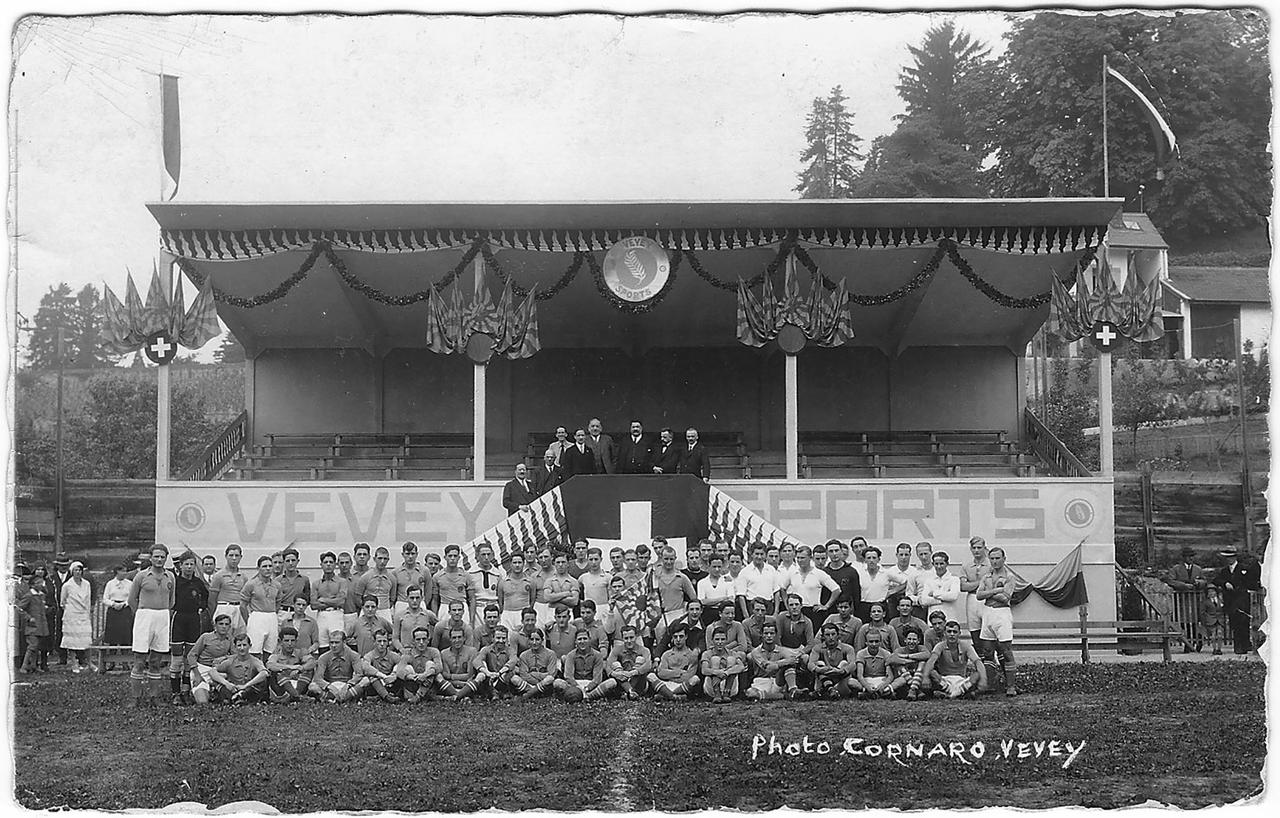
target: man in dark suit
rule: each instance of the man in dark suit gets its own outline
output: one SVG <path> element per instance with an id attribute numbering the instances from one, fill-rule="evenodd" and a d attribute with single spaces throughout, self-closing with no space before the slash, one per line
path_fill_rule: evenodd
<path id="1" fill-rule="evenodd" d="M 574 434 L 574 444 L 562 452 L 560 459 L 560 465 L 565 481 L 578 474 L 596 474 L 596 464 L 595 455 L 592 449 L 586 445 L 586 432 L 582 429 L 577 429 Z"/>
<path id="2" fill-rule="evenodd" d="M 680 461 L 680 451 L 674 442 L 674 435 L 670 428 L 661 429 L 659 444 L 654 450 L 652 472 L 658 474 L 677 474 Z"/>
<path id="3" fill-rule="evenodd" d="M 1212 583 L 1222 589 L 1223 606 L 1228 618 L 1235 654 L 1246 654 L 1252 651 L 1251 625 L 1252 617 L 1250 591 L 1260 589 L 1260 565 L 1243 554 L 1242 549 L 1231 549 L 1220 552 L 1220 556 L 1228 560 L 1228 564 L 1219 570 Z"/>
<path id="4" fill-rule="evenodd" d="M 603 433 L 601 421 L 596 417 L 589 422 L 587 430 L 588 434 L 587 445 L 594 452 L 596 473 L 601 474 L 612 474 L 617 472 L 616 463 L 616 448 L 611 436 Z"/>
<path id="5" fill-rule="evenodd" d="M 536 497 L 534 488 L 528 477 L 527 468 L 523 462 L 515 466 L 515 477 L 504 486 L 502 503 L 509 516 L 520 510 L 527 509 L 530 504 Z"/>
<path id="6" fill-rule="evenodd" d="M 533 480 L 535 495 L 540 496 L 551 490 L 562 482 L 562 473 L 555 461 L 555 454 L 548 450 L 544 455 L 544 464 L 537 469 Z"/>
<path id="7" fill-rule="evenodd" d="M 654 453 L 652 443 L 643 433 L 643 426 L 637 419 L 630 423 L 630 434 L 620 445 L 618 451 L 618 472 L 624 474 L 652 474 Z"/>
<path id="8" fill-rule="evenodd" d="M 1171 568 L 1168 583 L 1174 589 L 1180 591 L 1196 591 L 1204 589 L 1208 583 L 1204 570 L 1193 561 L 1196 551 L 1191 548 L 1183 548 L 1182 553 L 1182 561 Z"/>
<path id="9" fill-rule="evenodd" d="M 679 474 L 693 474 L 704 480 L 708 480 L 710 476 L 710 464 L 705 449 L 698 441 L 698 433 L 696 429 L 690 427 L 686 432 L 686 447 L 680 451 Z"/>
<path id="10" fill-rule="evenodd" d="M 61 588 L 70 578 L 70 561 L 67 553 L 59 553 L 54 561 L 54 570 L 49 575 L 48 581 L 49 591 L 46 595 L 46 600 L 53 618 L 53 626 L 50 633 L 52 645 L 59 655 L 59 665 L 67 665 L 67 650 L 61 647 L 63 624 L 63 613 L 61 605 Z"/>

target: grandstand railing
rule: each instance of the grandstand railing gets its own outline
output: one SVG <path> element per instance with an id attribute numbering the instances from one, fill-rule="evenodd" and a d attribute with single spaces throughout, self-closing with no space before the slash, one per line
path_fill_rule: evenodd
<path id="1" fill-rule="evenodd" d="M 1050 469 L 1054 476 L 1071 477 L 1089 477 L 1094 476 L 1084 465 L 1043 423 L 1028 407 L 1024 412 L 1024 424 L 1027 440 L 1033 451 Z"/>
<path id="2" fill-rule="evenodd" d="M 184 470 L 177 479 L 181 481 L 202 481 L 218 479 L 235 458 L 239 457 L 244 451 L 247 437 L 248 417 L 247 410 L 241 412 L 204 451 L 191 466 Z"/>

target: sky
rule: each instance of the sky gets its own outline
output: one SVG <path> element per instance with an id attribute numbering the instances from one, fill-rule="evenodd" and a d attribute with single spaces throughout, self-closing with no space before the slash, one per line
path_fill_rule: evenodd
<path id="1" fill-rule="evenodd" d="M 156 226 L 143 204 L 160 196 L 158 71 L 180 75 L 182 169 L 177 201 L 240 201 L 794 199 L 804 119 L 813 99 L 842 84 L 855 117 L 853 129 L 867 141 L 890 130 L 903 107 L 893 88 L 908 51 L 943 14 L 847 14 L 634 17 L 600 14 L 551 17 L 298 16 L 270 17 L 223 16 L 30 18 L 17 22 L 9 113 L 11 154 L 17 187 L 17 314 L 30 320 L 51 283 L 109 285 L 120 295 L 129 269 L 144 290 L 157 252 Z M 999 13 L 950 14 L 962 28 L 999 49 L 1008 24 Z"/>

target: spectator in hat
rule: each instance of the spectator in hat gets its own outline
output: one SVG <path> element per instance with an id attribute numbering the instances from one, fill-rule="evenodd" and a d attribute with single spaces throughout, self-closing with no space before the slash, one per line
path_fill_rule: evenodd
<path id="1" fill-rule="evenodd" d="M 42 565 L 36 569 L 39 574 L 34 574 L 22 597 L 18 601 L 19 626 L 26 637 L 26 649 L 20 672 L 26 674 L 48 670 L 49 633 L 50 633 L 46 601 L 46 581 L 43 575 L 44 569 Z"/>
<path id="2" fill-rule="evenodd" d="M 1240 548 L 1222 550 L 1219 554 L 1228 563 L 1219 570 L 1212 582 L 1221 590 L 1224 608 L 1231 632 L 1234 652 L 1238 655 L 1248 654 L 1252 649 L 1252 640 L 1251 636 L 1252 616 L 1250 591 L 1260 590 L 1260 565 L 1246 556 Z"/>
<path id="3" fill-rule="evenodd" d="M 19 562 L 14 565 L 14 570 L 7 584 L 8 594 L 7 598 L 15 613 L 13 624 L 15 632 L 14 646 L 15 650 L 16 666 L 20 666 L 26 652 L 26 633 L 22 625 L 20 612 L 17 607 L 21 602 L 28 592 L 31 573 L 31 569 L 23 562 Z"/>
<path id="4" fill-rule="evenodd" d="M 78 674 L 83 670 L 97 670 L 87 662 L 87 650 L 92 643 L 92 626 L 91 622 L 92 588 L 84 573 L 84 565 L 79 560 L 69 564 L 69 578 L 61 586 L 59 607 L 62 612 L 60 648 L 64 653 L 69 652 L 74 656 L 71 671 Z"/>
<path id="5" fill-rule="evenodd" d="M 59 666 L 65 666 L 68 662 L 68 650 L 62 645 L 64 613 L 61 602 L 62 598 L 61 591 L 64 584 L 71 579 L 70 565 L 71 561 L 65 552 L 58 554 L 54 561 L 54 570 L 47 580 L 48 587 L 46 597 L 48 608 L 53 613 L 53 622 L 51 634 L 53 646 L 59 653 Z"/>

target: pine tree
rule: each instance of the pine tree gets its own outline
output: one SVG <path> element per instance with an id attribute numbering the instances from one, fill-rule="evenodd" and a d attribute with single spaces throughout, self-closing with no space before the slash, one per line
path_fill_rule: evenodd
<path id="1" fill-rule="evenodd" d="M 967 79 L 983 65 L 989 52 L 988 47 L 965 32 L 957 33 L 953 22 L 947 21 L 928 29 L 920 45 L 907 47 L 915 62 L 901 70 L 897 90 L 907 107 L 903 118 L 930 115 L 937 124 L 943 139 L 958 145 L 968 145 L 969 130 L 966 113 L 959 99 L 958 91 Z"/>
<path id="2" fill-rule="evenodd" d="M 806 166 L 799 174 L 799 183 L 794 189 L 805 199 L 850 198 L 857 175 L 853 162 L 865 159 L 859 148 L 863 140 L 852 129 L 854 114 L 848 110 L 841 86 L 836 85 L 826 98 L 815 98 L 806 120 L 805 135 L 807 146 L 800 159 Z"/>

